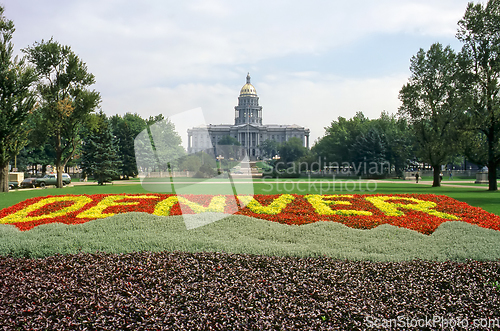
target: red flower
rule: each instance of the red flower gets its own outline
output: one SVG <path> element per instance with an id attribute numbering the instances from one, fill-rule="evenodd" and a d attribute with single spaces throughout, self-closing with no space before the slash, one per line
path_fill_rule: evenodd
<path id="1" fill-rule="evenodd" d="M 218 203 L 222 203 L 224 212 L 230 214 L 238 214 L 290 225 L 301 225 L 321 221 L 338 222 L 350 227 L 360 229 L 372 229 L 384 223 L 413 230 L 426 234 L 432 234 L 443 222 L 457 220 L 500 231 L 500 217 L 464 203 L 448 197 L 429 194 L 375 195 L 354 195 L 311 195 L 307 196 L 293 195 L 279 199 L 280 212 L 276 214 L 276 208 L 266 208 L 277 201 L 281 195 L 253 195 L 254 202 L 243 208 L 237 206 L 232 196 L 226 196 L 226 204 L 218 197 Z M 7 208 L 0 210 L 0 223 L 13 224 L 22 231 L 29 230 L 38 225 L 56 222 L 67 224 L 79 224 L 114 214 L 133 212 L 142 212 L 153 214 L 158 203 L 172 196 L 171 194 L 123 194 L 117 195 L 101 194 L 99 195 L 84 195 L 48 196 L 29 199 Z M 168 215 L 178 215 L 203 211 L 214 201 L 212 195 L 186 195 L 168 207 Z"/>

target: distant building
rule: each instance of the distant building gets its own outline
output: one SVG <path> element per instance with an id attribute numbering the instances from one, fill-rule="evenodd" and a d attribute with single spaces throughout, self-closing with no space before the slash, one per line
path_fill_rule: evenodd
<path id="1" fill-rule="evenodd" d="M 234 125 L 227 124 L 215 125 L 205 125 L 188 129 L 188 153 L 194 153 L 209 149 L 214 149 L 214 154 L 217 155 L 217 148 L 218 142 L 225 136 L 230 136 L 236 139 L 247 152 L 251 160 L 260 159 L 263 154 L 260 148 L 261 143 L 269 139 L 281 143 L 288 141 L 290 138 L 295 137 L 300 139 L 305 147 L 309 148 L 309 129 L 296 125 L 283 125 L 273 124 L 263 125 L 262 116 L 262 106 L 259 106 L 259 98 L 255 88 L 250 82 L 250 75 L 248 74 L 246 78 L 246 83 L 241 89 L 238 99 L 238 104 L 235 108 L 235 120 Z"/>

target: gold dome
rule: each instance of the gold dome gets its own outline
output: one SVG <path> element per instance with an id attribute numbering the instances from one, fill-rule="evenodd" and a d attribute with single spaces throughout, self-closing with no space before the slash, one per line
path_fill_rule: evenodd
<path id="1" fill-rule="evenodd" d="M 242 87 L 242 88 L 240 92 L 240 96 L 257 95 L 257 93 L 253 85 L 248 83 Z"/>
<path id="2" fill-rule="evenodd" d="M 242 88 L 240 92 L 240 96 L 257 96 L 257 93 L 255 88 L 250 82 L 250 78 L 249 74 L 247 74 L 246 81 L 246 83 Z"/>

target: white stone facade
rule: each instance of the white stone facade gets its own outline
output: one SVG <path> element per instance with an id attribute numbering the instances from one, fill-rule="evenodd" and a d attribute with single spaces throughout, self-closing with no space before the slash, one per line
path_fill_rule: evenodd
<path id="1" fill-rule="evenodd" d="M 225 136 L 230 136 L 237 140 L 247 152 L 251 159 L 260 159 L 263 155 L 259 147 L 262 142 L 269 139 L 281 144 L 293 137 L 299 138 L 305 147 L 309 148 L 309 129 L 296 125 L 262 125 L 262 106 L 259 106 L 259 98 L 255 89 L 250 82 L 250 76 L 247 74 L 246 83 L 242 88 L 238 100 L 238 104 L 235 108 L 235 121 L 234 125 L 225 124 L 219 125 L 208 125 L 196 127 L 188 129 L 188 153 L 195 153 L 209 149 L 213 149 L 213 154 L 217 155 L 217 146 L 219 141 Z"/>

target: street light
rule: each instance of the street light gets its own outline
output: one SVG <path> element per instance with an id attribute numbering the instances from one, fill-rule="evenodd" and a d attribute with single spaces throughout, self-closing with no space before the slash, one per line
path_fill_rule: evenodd
<path id="1" fill-rule="evenodd" d="M 221 155 L 217 156 L 216 158 L 218 162 L 217 165 L 218 163 L 218 173 L 220 176 L 221 172 L 222 165 L 221 161 L 225 158 Z"/>

